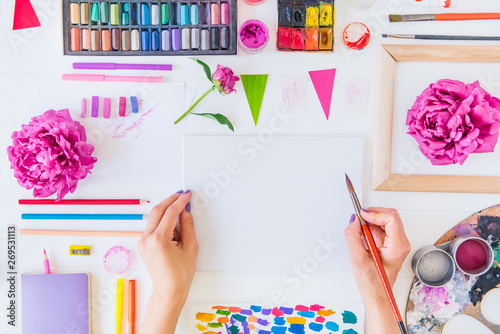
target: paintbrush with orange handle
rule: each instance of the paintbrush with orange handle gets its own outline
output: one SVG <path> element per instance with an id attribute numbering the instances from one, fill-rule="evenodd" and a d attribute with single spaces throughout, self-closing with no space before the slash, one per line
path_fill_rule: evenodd
<path id="1" fill-rule="evenodd" d="M 369 252 L 374 262 L 376 269 L 381 280 L 395 316 L 402 334 L 407 334 L 407 330 L 403 321 L 397 305 L 388 279 L 385 271 L 372 234 L 367 222 L 362 218 L 360 213 L 361 209 L 361 206 L 358 199 L 351 182 L 346 173 L 346 183 L 357 215 L 360 221 L 363 234 Z"/>
<path id="2" fill-rule="evenodd" d="M 444 13 L 440 14 L 389 14 L 389 22 L 401 22 L 424 21 L 444 21 L 467 20 L 481 20 L 500 19 L 500 13 Z"/>

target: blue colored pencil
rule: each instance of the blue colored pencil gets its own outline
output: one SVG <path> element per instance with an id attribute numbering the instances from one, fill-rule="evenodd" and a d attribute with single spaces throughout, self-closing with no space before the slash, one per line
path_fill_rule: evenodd
<path id="1" fill-rule="evenodd" d="M 49 219 L 56 220 L 143 220 L 145 215 L 141 214 L 22 214 L 20 219 L 31 220 L 45 220 Z"/>

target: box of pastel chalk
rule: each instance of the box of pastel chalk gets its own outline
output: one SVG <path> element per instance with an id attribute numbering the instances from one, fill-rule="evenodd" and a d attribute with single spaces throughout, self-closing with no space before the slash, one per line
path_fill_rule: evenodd
<path id="1" fill-rule="evenodd" d="M 281 51 L 329 52 L 334 52 L 334 18 L 335 14 L 334 5 L 334 0 L 278 0 L 278 16 L 277 49 Z"/>
<path id="2" fill-rule="evenodd" d="M 85 0 L 63 0 L 63 27 L 64 55 L 108 56 L 191 55 L 235 55 L 237 51 L 237 0 L 172 0 L 166 1 L 162 0 L 130 1 L 119 0 L 109 1 Z"/>

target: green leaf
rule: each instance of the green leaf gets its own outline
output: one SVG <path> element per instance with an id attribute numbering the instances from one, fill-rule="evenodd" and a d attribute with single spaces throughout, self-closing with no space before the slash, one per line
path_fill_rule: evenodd
<path id="1" fill-rule="evenodd" d="M 234 128 L 230 121 L 225 116 L 221 114 L 201 113 L 192 113 L 191 111 L 191 114 L 205 117 L 216 121 L 220 124 L 225 125 L 232 131 L 234 132 Z"/>
<path id="2" fill-rule="evenodd" d="M 212 77 L 211 71 L 210 68 L 207 64 L 202 61 L 195 58 L 190 58 L 195 61 L 202 66 L 206 75 L 207 79 L 211 82 L 213 82 Z"/>

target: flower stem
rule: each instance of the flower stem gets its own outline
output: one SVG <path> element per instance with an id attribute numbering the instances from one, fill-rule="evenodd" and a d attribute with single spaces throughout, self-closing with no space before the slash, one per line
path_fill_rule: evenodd
<path id="1" fill-rule="evenodd" d="M 214 87 L 213 85 L 211 88 L 207 90 L 204 94 L 193 103 L 186 112 L 179 117 L 174 123 L 175 124 L 176 124 L 189 114 L 191 110 L 193 110 L 196 106 L 196 105 L 200 103 L 202 99 L 206 97 L 209 93 L 213 91 Z"/>

